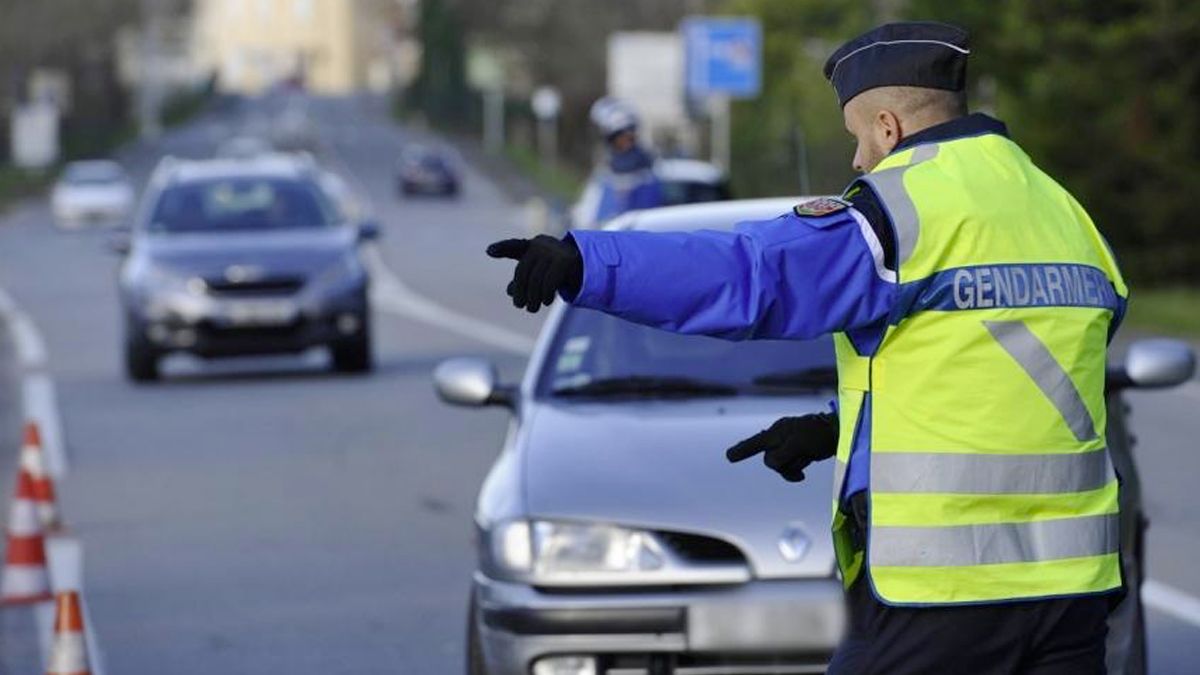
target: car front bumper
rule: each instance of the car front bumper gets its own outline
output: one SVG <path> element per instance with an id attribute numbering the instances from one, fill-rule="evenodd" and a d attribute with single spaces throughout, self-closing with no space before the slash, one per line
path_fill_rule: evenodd
<path id="1" fill-rule="evenodd" d="M 822 673 L 844 629 L 845 613 L 841 584 L 833 579 L 755 581 L 734 586 L 692 587 L 647 590 L 629 589 L 543 592 L 526 585 L 492 580 L 477 572 L 474 587 L 479 644 L 490 675 L 529 675 L 538 659 L 579 656 L 595 660 L 595 675 L 632 675 L 658 673 L 721 675 L 761 673 Z"/>
<path id="2" fill-rule="evenodd" d="M 312 301 L 283 297 L 222 299 L 182 305 L 160 301 L 143 304 L 130 313 L 130 329 L 139 339 L 160 353 L 183 352 L 208 357 L 300 352 L 312 347 L 328 345 L 358 338 L 369 329 L 368 306 L 365 289 L 336 298 Z M 262 314 L 255 316 L 255 307 Z"/>

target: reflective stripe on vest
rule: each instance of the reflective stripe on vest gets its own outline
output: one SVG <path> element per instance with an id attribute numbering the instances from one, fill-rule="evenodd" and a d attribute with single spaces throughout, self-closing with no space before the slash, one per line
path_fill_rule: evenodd
<path id="1" fill-rule="evenodd" d="M 892 493 L 994 494 L 1046 494 L 1082 492 L 1101 488 L 1116 478 L 1106 448 L 1079 453 L 1027 454 L 1001 454 L 926 452 L 881 452 L 871 454 L 871 486 L 874 491 Z"/>
<path id="2" fill-rule="evenodd" d="M 863 398 L 869 396 L 869 498 L 866 566 L 875 595 L 890 605 L 972 603 L 1102 592 L 1119 586 L 1117 481 L 1103 438 L 1106 421 L 1103 392 L 1106 340 L 1111 317 L 1123 311 L 1126 289 L 1109 251 L 1085 212 L 1008 139 L 995 134 L 922 145 L 891 155 L 862 180 L 875 192 L 896 229 L 898 298 L 885 335 L 874 355 L 858 354 L 846 338 L 837 339 L 842 413 L 857 418 Z M 835 543 L 840 535 L 839 564 L 846 579 L 857 573 L 862 551 L 846 551 L 843 518 L 835 517 Z M 834 473 L 834 496 L 840 495 L 850 455 L 850 438 L 840 438 Z M 842 435 L 856 426 L 853 420 L 842 420 Z"/>
<path id="3" fill-rule="evenodd" d="M 1114 513 L 1073 518 L 1014 523 L 980 524 L 943 527 L 917 527 L 875 526 L 870 531 L 871 547 L 869 566 L 941 567 L 1036 562 L 1093 556 L 1117 552 L 1119 545 L 1119 515 Z"/>

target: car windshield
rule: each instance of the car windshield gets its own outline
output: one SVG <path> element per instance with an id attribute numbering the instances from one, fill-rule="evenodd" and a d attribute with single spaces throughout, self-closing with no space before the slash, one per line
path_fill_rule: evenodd
<path id="1" fill-rule="evenodd" d="M 730 196 L 728 186 L 723 183 L 712 183 L 681 181 L 663 181 L 661 185 L 665 204 L 670 205 L 727 200 Z"/>
<path id="2" fill-rule="evenodd" d="M 572 398 L 725 396 L 739 394 L 783 394 L 829 390 L 836 385 L 832 339 L 730 341 L 703 336 L 681 335 L 636 324 L 592 310 L 569 308 L 554 338 L 538 381 L 538 396 Z"/>
<path id="3" fill-rule="evenodd" d="M 167 188 L 158 200 L 149 227 L 152 232 L 186 232 L 309 229 L 328 227 L 336 222 L 335 212 L 316 186 L 299 180 L 265 178 L 228 178 L 192 182 Z"/>
<path id="4" fill-rule="evenodd" d="M 67 183 L 73 185 L 102 185 L 120 181 L 123 177 L 123 173 L 120 167 L 114 164 L 103 163 L 70 165 L 64 173 L 63 180 Z"/>

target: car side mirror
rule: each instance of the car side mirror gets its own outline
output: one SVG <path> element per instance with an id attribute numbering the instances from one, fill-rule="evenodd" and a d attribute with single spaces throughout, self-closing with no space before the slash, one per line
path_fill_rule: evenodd
<path id="1" fill-rule="evenodd" d="M 364 221 L 358 224 L 359 239 L 362 241 L 373 241 L 378 239 L 381 233 L 380 225 L 374 221 Z"/>
<path id="2" fill-rule="evenodd" d="M 1193 376 L 1196 366 L 1195 355 L 1190 345 L 1183 341 L 1165 338 L 1150 338 L 1137 341 L 1130 345 L 1123 364 L 1119 367 L 1109 370 L 1109 388 L 1143 388 L 1148 389 L 1172 387 L 1183 383 Z"/>
<path id="3" fill-rule="evenodd" d="M 514 405 L 515 397 L 513 388 L 499 385 L 496 368 L 489 360 L 479 357 L 458 357 L 442 361 L 433 372 L 434 387 L 440 399 L 449 404 L 470 407 L 480 407 L 488 405 L 502 405 L 510 408 Z"/>

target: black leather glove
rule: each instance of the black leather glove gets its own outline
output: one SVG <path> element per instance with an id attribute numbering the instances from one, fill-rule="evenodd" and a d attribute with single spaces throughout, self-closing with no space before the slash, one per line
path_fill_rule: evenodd
<path id="1" fill-rule="evenodd" d="M 795 417 L 780 418 L 768 428 L 738 443 L 727 450 L 726 457 L 731 462 L 739 462 L 764 451 L 764 464 L 779 473 L 786 480 L 796 483 L 805 479 L 804 470 L 812 462 L 827 459 L 835 455 L 838 441 L 838 417 L 831 413 L 821 413 Z"/>
<path id="2" fill-rule="evenodd" d="M 577 294 L 582 282 L 582 257 L 574 241 L 569 239 L 559 239 L 546 235 L 540 235 L 532 239 L 510 239 L 496 242 L 488 246 L 487 253 L 490 257 L 518 260 L 512 281 L 508 284 L 507 292 L 516 307 L 523 307 L 533 314 L 543 305 L 550 306 L 559 290 L 571 295 Z"/>

